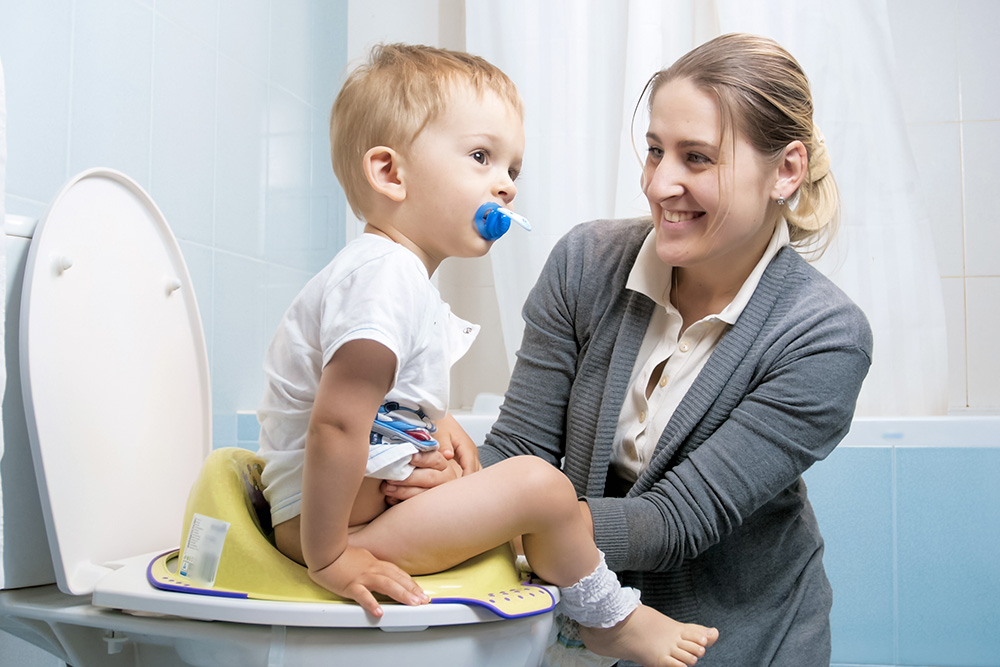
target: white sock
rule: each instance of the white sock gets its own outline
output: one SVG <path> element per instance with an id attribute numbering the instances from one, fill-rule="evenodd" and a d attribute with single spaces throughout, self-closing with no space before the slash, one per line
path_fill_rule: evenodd
<path id="1" fill-rule="evenodd" d="M 570 587 L 560 588 L 561 599 L 556 611 L 586 627 L 599 628 L 609 628 L 621 622 L 639 606 L 640 592 L 632 588 L 622 587 L 615 574 L 608 569 L 603 552 L 599 551 L 600 562 L 594 571 Z"/>

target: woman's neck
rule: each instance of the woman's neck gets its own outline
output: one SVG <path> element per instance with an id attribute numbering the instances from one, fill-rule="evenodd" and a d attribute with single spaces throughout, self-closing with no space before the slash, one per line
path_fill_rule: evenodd
<path id="1" fill-rule="evenodd" d="M 707 316 L 720 313 L 735 297 L 762 257 L 770 240 L 770 236 L 757 252 L 744 252 L 736 257 L 732 257 L 706 265 L 673 268 L 670 291 L 670 301 L 679 311 L 683 319 L 682 331 L 692 324 Z"/>

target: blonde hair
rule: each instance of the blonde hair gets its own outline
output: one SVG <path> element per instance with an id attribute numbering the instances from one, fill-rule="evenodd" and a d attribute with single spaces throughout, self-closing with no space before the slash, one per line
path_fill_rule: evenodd
<path id="1" fill-rule="evenodd" d="M 363 169 L 363 158 L 370 148 L 382 145 L 404 151 L 426 126 L 438 116 L 446 106 L 456 84 L 466 84 L 479 94 L 492 90 L 523 118 L 523 104 L 514 84 L 501 70 L 484 59 L 470 54 L 421 45 L 385 44 L 373 48 L 367 61 L 349 74 L 333 105 L 330 118 L 330 134 L 333 169 L 355 214 L 362 219 L 369 188 Z"/>
<path id="2" fill-rule="evenodd" d="M 830 168 L 830 159 L 822 133 L 813 121 L 813 104 L 808 79 L 794 57 L 772 39 L 749 34 L 733 33 L 720 36 L 692 50 L 668 68 L 653 75 L 646 86 L 649 108 L 660 87 L 673 80 L 686 78 L 697 87 L 715 96 L 720 108 L 723 138 L 728 134 L 734 147 L 737 133 L 746 138 L 767 163 L 776 163 L 787 146 L 794 141 L 802 141 L 808 155 L 808 172 L 787 206 L 781 211 L 788 223 L 792 245 L 807 249 L 815 257 L 821 255 L 829 244 L 839 224 L 839 193 Z"/>

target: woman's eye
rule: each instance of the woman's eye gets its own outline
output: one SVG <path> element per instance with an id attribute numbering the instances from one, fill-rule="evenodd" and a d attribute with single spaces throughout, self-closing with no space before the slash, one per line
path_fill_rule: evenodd
<path id="1" fill-rule="evenodd" d="M 476 151 L 472 154 L 472 158 L 481 164 L 486 164 L 488 156 L 485 151 Z"/>
<path id="2" fill-rule="evenodd" d="M 688 153 L 688 160 L 693 163 L 698 164 L 710 164 L 711 161 L 703 155 L 696 153 Z"/>
<path id="3" fill-rule="evenodd" d="M 650 146 L 648 149 L 648 155 L 651 159 L 655 161 L 659 161 L 663 156 L 663 149 L 655 146 Z"/>

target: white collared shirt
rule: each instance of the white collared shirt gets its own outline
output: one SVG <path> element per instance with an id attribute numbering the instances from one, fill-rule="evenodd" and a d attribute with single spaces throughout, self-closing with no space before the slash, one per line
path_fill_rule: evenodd
<path id="1" fill-rule="evenodd" d="M 651 231 L 641 247 L 625 287 L 650 297 L 656 304 L 635 362 L 616 431 L 611 467 L 624 480 L 634 482 L 648 465 L 660 436 L 674 412 L 728 328 L 735 323 L 752 296 L 765 269 L 777 252 L 790 243 L 787 222 L 780 220 L 763 255 L 734 298 L 720 313 L 707 316 L 688 326 L 681 336 L 682 316 L 669 300 L 673 270 L 658 258 L 655 247 L 655 231 Z M 645 394 L 653 371 L 665 360 L 665 365 L 648 398 Z"/>

